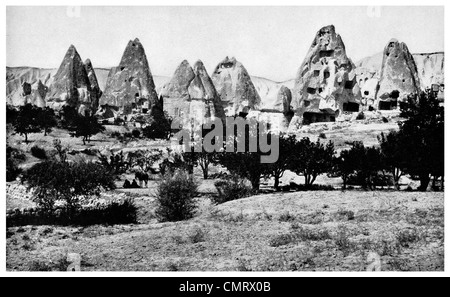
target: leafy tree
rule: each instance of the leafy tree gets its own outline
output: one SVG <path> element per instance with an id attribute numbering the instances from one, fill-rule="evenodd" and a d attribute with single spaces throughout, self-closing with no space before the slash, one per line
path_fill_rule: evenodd
<path id="1" fill-rule="evenodd" d="M 316 179 L 318 175 L 332 171 L 335 151 L 333 143 L 331 141 L 324 145 L 318 139 L 316 143 L 312 142 L 306 137 L 296 143 L 295 147 L 291 154 L 295 156 L 294 157 L 289 169 L 299 175 L 303 175 L 305 178 L 305 186 L 308 187 L 312 185 Z"/>
<path id="2" fill-rule="evenodd" d="M 228 140 L 224 130 L 224 145 L 230 143 L 234 150 L 230 153 L 229 149 L 217 153 L 217 162 L 221 165 L 227 168 L 230 173 L 249 180 L 252 186 L 253 192 L 258 192 L 260 185 L 260 179 L 266 171 L 265 168 L 266 164 L 261 163 L 261 156 L 265 155 L 261 151 L 259 146 L 260 142 L 259 135 L 259 123 L 257 123 L 258 130 L 252 132 L 247 125 L 243 131 L 238 130 L 236 126 L 234 133 Z M 258 146 L 255 152 L 250 150 L 250 140 L 251 138 L 255 140 Z M 238 141 L 243 139 L 245 140 L 243 152 L 239 147 L 241 143 Z M 272 134 L 268 133 L 264 136 L 270 138 Z"/>
<path id="3" fill-rule="evenodd" d="M 444 107 L 440 105 L 438 100 L 432 92 L 422 92 L 417 98 L 409 97 L 408 104 L 402 105 L 401 116 L 408 119 L 400 124 L 400 136 L 404 142 L 403 144 L 407 161 L 405 171 L 412 176 L 418 176 L 420 183 L 419 190 L 426 191 L 431 178 L 444 177 Z"/>
<path id="4" fill-rule="evenodd" d="M 279 156 L 278 160 L 274 163 L 269 163 L 264 165 L 264 171 L 263 175 L 267 177 L 274 177 L 274 188 L 279 191 L 279 182 L 285 171 L 289 169 L 292 165 L 294 159 L 294 155 L 293 153 L 296 147 L 297 141 L 295 135 L 289 135 L 289 136 L 281 134 L 279 138 Z"/>
<path id="5" fill-rule="evenodd" d="M 147 138 L 152 139 L 168 139 L 171 134 L 171 126 L 172 120 L 165 111 L 164 113 L 158 109 L 151 113 L 151 115 L 147 118 L 146 125 L 142 131 L 142 135 Z"/>
<path id="6" fill-rule="evenodd" d="M 159 161 L 162 157 L 163 152 L 159 149 L 152 149 L 150 150 L 138 150 L 131 152 L 128 153 L 128 162 L 127 162 L 130 167 L 133 167 L 138 166 L 143 172 L 147 172 L 152 169 L 155 163 Z"/>
<path id="7" fill-rule="evenodd" d="M 343 184 L 342 189 L 345 190 L 347 189 L 347 185 L 348 183 L 349 177 L 355 173 L 356 168 L 351 151 L 349 150 L 342 150 L 339 156 L 335 158 L 334 163 L 333 171 L 332 173 L 337 175 L 341 177 L 343 181 Z"/>
<path id="8" fill-rule="evenodd" d="M 25 137 L 25 143 L 29 142 L 28 141 L 28 134 L 33 133 L 37 133 L 42 131 L 42 128 L 37 119 L 39 114 L 40 110 L 39 108 L 30 104 L 23 105 L 25 106 L 20 106 L 15 119 L 13 123 L 14 128 L 16 132 Z"/>
<path id="9" fill-rule="evenodd" d="M 335 161 L 335 171 L 340 174 L 344 182 L 344 190 L 349 182 L 360 185 L 365 189 L 375 189 L 377 185 L 382 185 L 387 184 L 386 178 L 384 171 L 385 166 L 383 162 L 383 159 L 380 148 L 372 147 L 365 147 L 362 142 L 354 142 L 351 149 L 342 151 L 339 157 Z"/>
<path id="10" fill-rule="evenodd" d="M 86 141 L 90 142 L 90 137 L 105 130 L 105 127 L 100 123 L 98 121 L 97 117 L 93 115 L 81 116 L 83 115 L 77 115 L 73 123 L 74 127 L 69 130 L 74 130 L 74 137 L 82 137 L 83 143 L 85 146 Z"/>
<path id="11" fill-rule="evenodd" d="M 37 124 L 42 128 L 44 132 L 44 136 L 51 132 L 51 128 L 56 127 L 57 123 L 54 111 L 50 107 L 46 107 L 42 109 L 39 109 L 36 120 L 37 120 Z"/>
<path id="12" fill-rule="evenodd" d="M 399 183 L 400 178 L 404 173 L 408 163 L 408 153 L 405 146 L 405 141 L 406 141 L 403 137 L 404 135 L 398 131 L 394 131 L 387 134 L 382 133 L 378 138 L 380 145 L 382 157 L 387 170 L 392 174 L 394 183 L 394 187 L 398 190 L 400 188 Z"/>
<path id="13" fill-rule="evenodd" d="M 26 181 L 28 188 L 33 190 L 35 195 L 35 202 L 41 207 L 49 211 L 53 211 L 56 201 L 61 200 L 65 202 L 68 209 L 73 213 L 76 211 L 89 196 L 95 195 L 99 195 L 102 189 L 110 190 L 115 188 L 114 179 L 110 172 L 101 165 L 89 162 L 60 162 L 53 160 L 48 160 L 34 165 L 24 173 L 23 181 Z"/>

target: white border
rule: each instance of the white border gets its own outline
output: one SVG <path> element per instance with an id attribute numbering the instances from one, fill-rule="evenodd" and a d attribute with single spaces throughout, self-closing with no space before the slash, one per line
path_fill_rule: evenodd
<path id="1" fill-rule="evenodd" d="M 376 272 L 372 273 L 362 272 L 220 272 L 91 272 L 87 273 L 81 272 L 71 274 L 64 272 L 43 273 L 31 272 L 6 272 L 6 228 L 5 217 L 6 211 L 5 188 L 6 174 L 4 169 L 0 173 L 1 179 L 0 185 L 2 201 L 0 205 L 0 212 L 2 219 L 0 225 L 1 232 L 0 247 L 0 276 L 41 277 L 45 276 L 60 277 L 103 277 L 107 276 L 112 277 L 158 276 L 171 277 L 300 277 L 345 277 L 349 276 L 356 277 L 437 277 L 449 276 L 450 266 L 450 261 L 447 256 L 449 237 L 445 236 L 445 272 L 410 272 L 406 273 L 392 272 Z M 6 38 L 6 6 L 70 6 L 76 5 L 83 6 L 195 6 L 325 6 L 369 6 L 373 5 L 380 6 L 445 6 L 445 28 L 450 28 L 448 18 L 449 8 L 448 1 L 440 0 L 414 1 L 410 0 L 392 1 L 383 0 L 379 1 L 371 0 L 348 0 L 340 1 L 338 5 L 333 1 L 316 0 L 302 1 L 285 0 L 269 1 L 230 0 L 218 2 L 202 0 L 192 0 L 186 1 L 176 0 L 154 1 L 130 0 L 113 3 L 109 0 L 80 0 L 76 1 L 62 0 L 42 0 L 36 5 L 37 1 L 25 0 L 6 0 L 1 7 L 1 15 L 3 19 L 0 26 Z M 0 168 L 5 167 L 6 128 L 2 128 L 0 134 L 2 146 Z M 1 66 L 6 72 L 6 41 L 1 48 L 2 57 Z M 6 111 L 6 104 L 2 103 L 1 107 L 0 116 L 2 123 L 6 123 L 5 115 Z M 445 211 L 445 234 L 447 233 L 449 222 L 449 215 Z M 449 147 L 448 132 L 450 129 L 448 121 L 445 128 L 446 132 L 446 147 Z M 6 94 L 6 84 L 4 79 L 1 84 L 1 94 Z M 445 157 L 445 170 L 449 173 L 449 159 Z M 445 206 L 448 206 L 449 194 L 445 190 Z M 445 74 L 450 75 L 449 62 L 445 67 Z M 450 90 L 446 94 L 446 108 L 448 104 Z M 448 48 L 448 38 L 445 38 L 445 49 Z M 427 20 L 417 20 L 425 26 Z"/>

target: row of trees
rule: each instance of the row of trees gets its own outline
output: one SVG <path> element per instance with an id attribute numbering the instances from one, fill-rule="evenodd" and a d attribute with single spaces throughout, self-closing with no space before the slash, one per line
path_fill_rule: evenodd
<path id="1" fill-rule="evenodd" d="M 37 133 L 44 132 L 44 136 L 51 132 L 54 127 L 59 127 L 68 130 L 75 137 L 81 137 L 84 145 L 90 141 L 91 136 L 104 131 L 104 127 L 95 115 L 80 115 L 75 108 L 65 105 L 57 115 L 51 107 L 40 108 L 31 104 L 27 104 L 18 108 L 7 106 L 7 123 L 12 125 L 16 133 L 24 137 L 25 142 L 28 143 L 28 135 L 31 133 Z M 156 111 L 149 115 L 142 115 L 136 121 L 143 125 L 142 133 L 137 129 L 137 137 L 141 135 L 150 139 L 168 139 L 171 135 L 171 118 L 165 113 L 161 111 Z"/>
<path id="2" fill-rule="evenodd" d="M 279 189 L 279 182 L 285 171 L 289 170 L 305 177 L 305 188 L 311 187 L 319 175 L 325 174 L 342 177 L 344 190 L 348 184 L 355 184 L 367 189 L 373 190 L 378 186 L 386 186 L 393 185 L 396 189 L 400 188 L 399 181 L 402 176 L 406 174 L 410 175 L 413 179 L 420 180 L 419 190 L 426 190 L 431 179 L 435 182 L 440 178 L 442 188 L 444 176 L 444 109 L 432 93 L 423 92 L 415 98 L 410 98 L 408 103 L 402 106 L 401 114 L 406 120 L 401 122 L 398 131 L 393 131 L 379 136 L 379 146 L 365 147 L 361 141 L 352 143 L 351 148 L 337 153 L 332 142 L 323 143 L 318 140 L 314 143 L 308 138 L 297 139 L 294 135 L 280 135 L 279 142 L 279 159 L 274 163 L 264 164 L 260 162 L 260 157 L 265 154 L 258 149 L 257 153 L 248 151 L 249 130 L 245 130 L 246 152 L 238 152 L 236 144 L 234 153 L 224 152 L 189 152 L 183 153 L 183 158 L 189 165 L 201 167 L 205 179 L 208 178 L 208 165 L 213 164 L 219 164 L 227 168 L 231 173 L 247 179 L 251 182 L 254 190 L 258 190 L 261 177 L 274 177 L 274 188 Z"/>

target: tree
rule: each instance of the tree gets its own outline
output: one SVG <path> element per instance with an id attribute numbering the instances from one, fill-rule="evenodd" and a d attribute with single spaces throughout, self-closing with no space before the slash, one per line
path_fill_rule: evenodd
<path id="1" fill-rule="evenodd" d="M 115 188 L 114 179 L 110 172 L 100 165 L 90 162 L 60 162 L 53 160 L 49 160 L 34 165 L 24 173 L 23 181 L 26 181 L 28 188 L 33 190 L 36 203 L 41 207 L 49 211 L 53 211 L 56 201 L 61 200 L 65 202 L 69 211 L 72 213 L 90 196 L 95 195 L 99 195 L 102 189 L 109 190 Z"/>
<path id="2" fill-rule="evenodd" d="M 18 113 L 17 109 L 13 106 L 9 105 L 7 105 L 6 112 L 6 120 L 7 124 L 13 124 L 16 120 Z"/>
<path id="3" fill-rule="evenodd" d="M 406 172 L 412 176 L 418 176 L 420 183 L 419 190 L 425 191 L 432 177 L 436 178 L 441 176 L 441 186 L 443 186 L 444 170 L 444 107 L 440 105 L 438 100 L 432 92 L 421 92 L 417 98 L 410 97 L 407 104 L 403 105 L 401 111 L 401 116 L 406 118 L 406 121 L 400 123 L 400 128 L 399 133 L 404 142 L 405 154 L 407 157 Z"/>
<path id="4" fill-rule="evenodd" d="M 351 149 L 342 151 L 339 157 L 335 161 L 335 171 L 342 177 L 344 184 L 344 190 L 349 182 L 360 185 L 365 189 L 375 189 L 377 185 L 382 185 L 386 184 L 384 170 L 385 167 L 380 149 L 375 147 L 365 147 L 362 142 L 353 142 Z"/>
<path id="5" fill-rule="evenodd" d="M 310 187 L 316 179 L 318 175 L 329 172 L 333 169 L 334 154 L 335 154 L 334 146 L 331 141 L 324 145 L 318 139 L 316 143 L 312 142 L 306 137 L 296 143 L 294 150 L 291 152 L 294 157 L 289 169 L 299 175 L 303 175 L 305 178 L 305 186 Z"/>
<path id="6" fill-rule="evenodd" d="M 168 139 L 171 134 L 171 126 L 172 120 L 165 111 L 163 112 L 156 108 L 148 118 L 147 116 L 146 125 L 142 131 L 142 135 L 147 138 L 152 139 Z"/>
<path id="7" fill-rule="evenodd" d="M 279 188 L 279 182 L 285 171 L 289 169 L 294 159 L 294 155 L 293 152 L 296 147 L 297 141 L 295 135 L 289 135 L 289 136 L 281 134 L 279 138 L 279 158 L 275 163 L 271 163 L 265 164 L 263 171 L 264 171 L 263 175 L 266 177 L 274 177 L 274 187 L 278 192 Z"/>
<path id="8" fill-rule="evenodd" d="M 343 181 L 343 184 L 342 189 L 346 191 L 349 177 L 355 173 L 356 167 L 350 150 L 342 150 L 339 156 L 335 158 L 334 162 L 333 173 L 334 174 L 341 177 Z"/>
<path id="9" fill-rule="evenodd" d="M 93 115 L 81 116 L 83 115 L 77 115 L 73 123 L 74 127 L 69 130 L 74 130 L 74 137 L 82 137 L 83 145 L 85 145 L 86 141 L 90 142 L 90 137 L 105 130 L 105 127 L 100 123 L 98 121 L 97 117 Z"/>
<path id="10" fill-rule="evenodd" d="M 37 119 L 39 112 L 39 108 L 30 104 L 23 105 L 25 106 L 20 106 L 15 119 L 13 123 L 14 128 L 16 132 L 25 137 L 25 143 L 29 142 L 28 141 L 28 133 L 37 133 L 42 131 L 42 127 L 39 124 Z"/>
<path id="11" fill-rule="evenodd" d="M 38 112 L 36 120 L 37 120 L 37 124 L 42 128 L 44 132 L 44 136 L 51 132 L 51 128 L 56 126 L 58 124 L 57 123 L 54 111 L 49 107 L 42 108 L 40 108 Z"/>
<path id="12" fill-rule="evenodd" d="M 152 169 L 155 163 L 160 160 L 163 154 L 163 152 L 159 149 L 153 149 L 149 150 L 139 150 L 133 151 L 128 153 L 128 163 L 130 167 L 133 167 L 138 166 L 143 172 L 147 172 Z"/>
<path id="13" fill-rule="evenodd" d="M 405 139 L 403 139 L 404 134 L 397 131 L 393 131 L 386 135 L 383 132 L 378 138 L 380 145 L 381 152 L 383 160 L 387 170 L 392 174 L 394 183 L 394 187 L 398 190 L 400 188 L 399 181 L 400 177 L 404 174 L 408 161 L 408 153 L 405 146 Z"/>

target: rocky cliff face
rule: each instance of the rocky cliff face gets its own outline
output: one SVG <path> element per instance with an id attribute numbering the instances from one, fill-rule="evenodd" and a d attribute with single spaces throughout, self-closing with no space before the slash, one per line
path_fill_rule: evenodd
<path id="1" fill-rule="evenodd" d="M 420 83 L 420 88 L 423 90 L 430 87 L 433 84 L 444 84 L 444 52 L 436 52 L 434 53 L 416 53 L 412 54 L 414 60 L 416 64 Z M 362 90 L 362 94 L 363 98 L 367 99 L 368 103 L 373 102 L 375 98 L 376 87 L 380 79 L 380 74 L 382 66 L 384 54 L 381 52 L 371 56 L 367 57 L 358 61 L 356 70 L 359 84 Z"/>
<path id="2" fill-rule="evenodd" d="M 155 91 L 155 86 L 144 49 L 138 38 L 128 43 L 125 50 L 118 67 L 112 68 L 108 76 L 106 86 L 103 95 L 100 99 L 99 105 L 111 107 L 126 114 L 130 113 L 133 108 L 138 108 L 144 106 L 150 109 L 159 102 L 157 95 Z"/>
<path id="3" fill-rule="evenodd" d="M 380 109 L 388 109 L 393 108 L 397 101 L 401 101 L 406 100 L 407 96 L 411 94 L 416 94 L 420 89 L 420 83 L 416 64 L 413 57 L 410 53 L 406 44 L 395 39 L 391 39 L 383 51 L 383 60 L 380 75 L 380 79 L 375 97 L 377 101 L 376 106 Z M 391 102 L 391 107 L 386 106 Z"/>
<path id="4" fill-rule="evenodd" d="M 179 121 L 182 126 L 190 125 L 193 121 L 199 124 L 203 124 L 207 121 L 214 118 L 224 118 L 224 112 L 218 95 L 212 81 L 207 72 L 203 64 L 200 60 L 195 63 L 193 68 L 185 59 L 177 68 L 171 80 L 161 88 L 161 95 L 163 99 L 164 110 L 176 121 Z"/>
<path id="5" fill-rule="evenodd" d="M 56 69 L 44 69 L 29 67 L 6 67 L 6 102 L 11 105 L 18 106 L 28 103 L 45 106 L 45 97 L 48 90 L 47 86 L 51 83 L 53 76 L 56 72 Z"/>
<path id="6" fill-rule="evenodd" d="M 92 92 L 87 72 L 83 62 L 75 47 L 71 44 L 57 72 L 54 77 L 47 94 L 47 105 L 56 110 L 61 109 L 63 105 L 68 105 L 72 107 L 77 108 L 80 113 L 84 113 L 92 110 Z"/>
<path id="7" fill-rule="evenodd" d="M 102 95 L 102 92 L 99 85 L 95 71 L 90 60 L 91 59 L 87 59 L 84 64 L 85 64 L 85 68 L 87 73 L 90 84 L 91 92 L 92 106 L 92 108 L 95 112 L 97 109 L 99 104 L 99 100 Z"/>
<path id="8" fill-rule="evenodd" d="M 261 102 L 261 99 L 253 84 L 250 76 L 244 66 L 234 58 L 229 58 L 227 57 L 217 65 L 211 77 L 214 85 L 221 100 L 221 103 L 225 111 L 226 116 L 232 116 L 241 113 L 248 113 L 252 110 L 259 110 Z"/>
<path id="9" fill-rule="evenodd" d="M 295 115 L 291 122 L 290 127 L 297 130 L 302 124 L 318 121 L 332 121 L 345 111 L 358 111 L 361 97 L 360 90 L 356 79 L 355 66 L 351 60 L 347 57 L 344 44 L 339 34 L 336 33 L 333 24 L 322 28 L 318 31 L 314 40 L 306 56 L 297 73 L 293 93 L 292 107 L 295 111 Z"/>
<path id="10" fill-rule="evenodd" d="M 433 84 L 444 84 L 444 52 L 437 52 L 435 53 L 424 53 L 412 54 L 417 67 L 420 81 L 420 85 L 422 89 L 429 87 Z"/>

